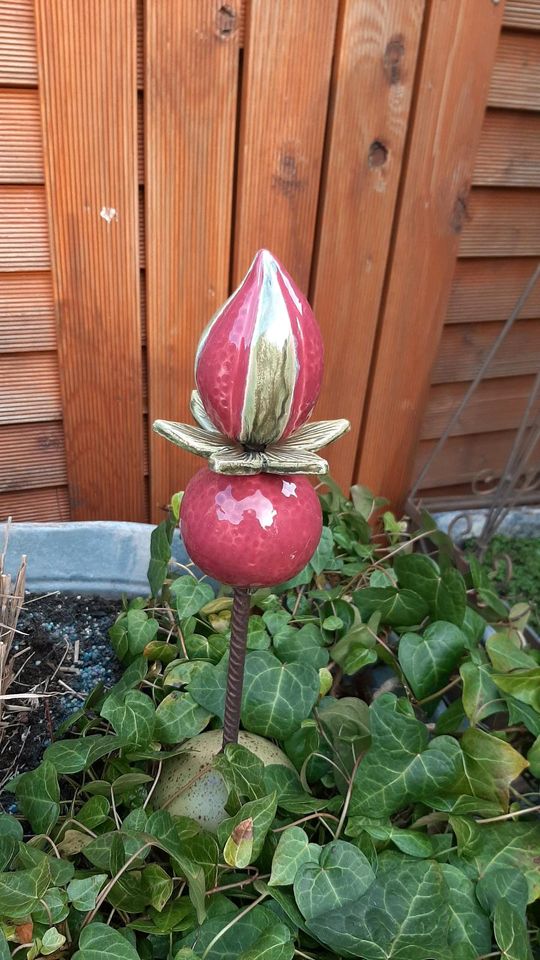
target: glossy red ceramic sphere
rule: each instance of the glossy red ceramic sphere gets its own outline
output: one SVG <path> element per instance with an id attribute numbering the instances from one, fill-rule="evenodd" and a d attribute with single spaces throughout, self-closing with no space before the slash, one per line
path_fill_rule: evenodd
<path id="1" fill-rule="evenodd" d="M 199 471 L 190 481 L 182 499 L 180 518 L 180 530 L 188 555 L 203 572 L 221 582 L 235 586 L 268 586 L 285 581 L 295 576 L 311 558 L 319 542 L 322 528 L 322 515 L 318 498 L 311 483 L 303 476 L 289 476 L 262 474 L 247 476 L 228 476 L 215 473 L 206 468 Z"/>

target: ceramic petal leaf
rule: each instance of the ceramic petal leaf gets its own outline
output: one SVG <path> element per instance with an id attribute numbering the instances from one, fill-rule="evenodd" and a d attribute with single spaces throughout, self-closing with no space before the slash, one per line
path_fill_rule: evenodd
<path id="1" fill-rule="evenodd" d="M 263 468 L 263 454 L 253 451 L 244 451 L 241 447 L 231 445 L 221 448 L 212 454 L 209 459 L 209 465 L 212 470 L 217 473 L 229 475 L 241 475 L 256 474 L 262 472 Z"/>
<path id="2" fill-rule="evenodd" d="M 319 421 L 308 423 L 299 428 L 288 440 L 283 442 L 283 446 L 286 450 L 290 447 L 297 447 L 307 450 L 314 451 L 333 442 L 351 429 L 348 419 L 338 419 L 329 421 Z"/>
<path id="3" fill-rule="evenodd" d="M 325 475 L 328 471 L 328 462 L 316 454 L 300 448 L 277 445 L 269 448 L 263 455 L 264 463 L 264 472 L 274 474 L 306 474 Z"/>
<path id="4" fill-rule="evenodd" d="M 224 449 L 233 449 L 232 444 L 222 435 L 214 431 L 210 432 L 191 425 L 161 420 L 156 420 L 153 425 L 154 431 L 176 445 L 194 454 L 208 458 L 215 452 Z"/>
<path id="5" fill-rule="evenodd" d="M 211 432 L 219 433 L 206 412 L 200 396 L 197 390 L 193 390 L 191 395 L 190 406 L 191 411 L 194 418 L 202 429 Z"/>

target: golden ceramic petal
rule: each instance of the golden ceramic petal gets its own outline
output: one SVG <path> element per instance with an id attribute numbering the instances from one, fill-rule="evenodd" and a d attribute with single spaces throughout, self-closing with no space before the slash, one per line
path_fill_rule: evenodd
<path id="1" fill-rule="evenodd" d="M 191 425 L 161 420 L 156 420 L 152 426 L 156 433 L 178 446 L 194 454 L 208 458 L 213 454 L 221 450 L 233 449 L 234 445 L 224 436 L 214 431 L 210 432 Z"/>
<path id="2" fill-rule="evenodd" d="M 219 433 L 219 432 L 212 422 L 205 409 L 198 391 L 194 389 L 191 394 L 190 407 L 193 417 L 202 429 L 212 433 Z"/>
<path id="3" fill-rule="evenodd" d="M 329 421 L 318 421 L 305 424 L 286 440 L 280 442 L 279 446 L 286 449 L 290 447 L 297 447 L 305 450 L 314 451 L 333 442 L 351 429 L 348 419 L 338 419 Z"/>
<path id="4" fill-rule="evenodd" d="M 263 457 L 264 455 L 258 452 L 246 451 L 239 446 L 233 446 L 232 444 L 227 448 L 223 448 L 213 453 L 209 459 L 209 463 L 210 469 L 217 473 L 229 475 L 244 475 L 260 473 L 264 471 Z"/>
<path id="5" fill-rule="evenodd" d="M 262 455 L 264 461 L 263 472 L 275 474 L 306 474 L 323 475 L 328 473 L 328 462 L 317 455 L 299 447 L 289 446 L 285 444 L 278 444 L 268 448 Z"/>

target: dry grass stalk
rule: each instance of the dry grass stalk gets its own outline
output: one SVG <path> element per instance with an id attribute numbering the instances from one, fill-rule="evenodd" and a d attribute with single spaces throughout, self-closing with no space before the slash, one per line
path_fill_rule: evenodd
<path id="1" fill-rule="evenodd" d="M 10 656 L 12 645 L 17 629 L 17 624 L 20 612 L 24 602 L 24 596 L 27 561 L 26 556 L 22 556 L 18 573 L 13 584 L 11 576 L 5 572 L 5 563 L 11 518 L 9 518 L 6 527 L 3 550 L 0 556 L 0 742 L 2 741 L 5 727 L 2 721 L 3 707 L 6 695 L 14 676 L 13 660 Z"/>

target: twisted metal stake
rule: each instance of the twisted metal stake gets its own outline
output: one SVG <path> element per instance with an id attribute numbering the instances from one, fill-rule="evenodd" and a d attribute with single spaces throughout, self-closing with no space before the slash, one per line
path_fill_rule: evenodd
<path id="1" fill-rule="evenodd" d="M 236 587 L 233 592 L 233 604 L 231 624 L 231 635 L 224 717 L 222 749 L 229 743 L 237 743 L 238 741 L 246 648 L 250 608 L 250 589 L 243 587 Z"/>

